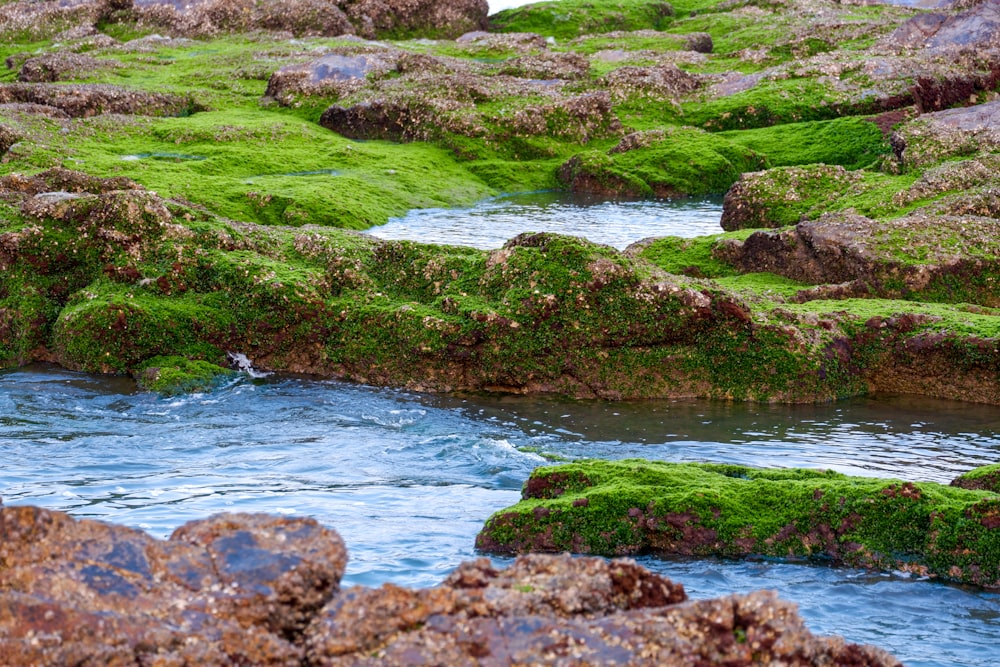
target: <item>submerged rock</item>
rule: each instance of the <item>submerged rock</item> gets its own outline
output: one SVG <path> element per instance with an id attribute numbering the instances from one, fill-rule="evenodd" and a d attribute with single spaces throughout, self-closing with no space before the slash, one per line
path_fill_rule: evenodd
<path id="1" fill-rule="evenodd" d="M 759 555 L 803 559 L 883 570 L 901 570 L 937 578 L 1000 588 L 1000 496 L 930 483 L 851 477 L 834 472 L 796 469 L 758 469 L 722 464 L 674 464 L 634 459 L 615 462 L 589 461 L 536 469 L 524 486 L 521 503 L 493 515 L 477 538 L 477 548 L 493 553 L 560 552 L 625 555 L 650 551 L 661 554 L 737 557 Z"/>
<path id="2" fill-rule="evenodd" d="M 688 602 L 682 587 L 629 561 L 538 555 L 520 557 L 507 569 L 497 570 L 485 559 L 461 564 L 439 587 L 414 591 L 389 584 L 376 589 L 356 587 L 338 591 L 348 555 L 338 535 L 310 520 L 239 514 L 221 515 L 183 525 L 165 542 L 129 528 L 85 520 L 34 507 L 0 507 L 0 657 L 5 664 L 60 665 L 68 664 L 333 665 L 477 664 L 502 666 L 515 663 L 596 665 L 605 664 L 657 665 L 686 661 L 740 665 L 785 663 L 800 665 L 850 664 L 895 667 L 900 663 L 879 648 L 848 643 L 838 637 L 816 637 L 806 629 L 794 606 L 767 592 Z"/>

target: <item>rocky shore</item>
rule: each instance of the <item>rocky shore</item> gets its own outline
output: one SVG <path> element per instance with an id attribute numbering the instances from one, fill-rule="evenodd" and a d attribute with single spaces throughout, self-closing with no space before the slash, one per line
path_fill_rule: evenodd
<path id="1" fill-rule="evenodd" d="M 695 397 L 803 402 L 890 390 L 998 404 L 996 179 L 998 53 L 995 2 L 963 2 L 934 10 L 813 0 L 783 2 L 543 3 L 486 16 L 486 4 L 208 0 L 186 4 L 108 0 L 65 3 L 6 0 L 0 23 L 6 69 L 0 79 L 0 365 L 44 360 L 87 371 L 130 374 L 151 389 L 168 392 L 209 385 L 226 368 L 226 352 L 243 354 L 261 369 L 300 372 L 427 391 L 480 390 L 606 398 Z M 352 233 L 416 207 L 467 204 L 499 191 L 561 188 L 610 196 L 676 196 L 727 191 L 722 234 L 697 240 L 647 239 L 623 253 L 573 238 L 526 233 L 494 252 L 378 240 Z"/>
<path id="2" fill-rule="evenodd" d="M 793 606 L 768 591 L 699 601 L 688 600 L 682 586 L 643 569 L 632 561 L 540 555 L 523 556 L 505 569 L 495 569 L 486 558 L 462 564 L 438 587 L 416 591 L 385 583 L 381 588 L 339 587 L 348 556 L 340 536 L 310 520 L 241 514 L 222 515 L 183 525 L 167 541 L 158 541 L 141 532 L 31 507 L 0 507 L 0 663 L 7 665 L 413 665 L 417 664 L 482 665 L 566 665 L 760 664 L 897 666 L 901 664 L 882 650 L 809 633 Z"/>

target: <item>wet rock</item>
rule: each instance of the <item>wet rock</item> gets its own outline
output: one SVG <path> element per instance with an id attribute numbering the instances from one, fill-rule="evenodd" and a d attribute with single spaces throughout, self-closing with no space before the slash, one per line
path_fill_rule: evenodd
<path id="1" fill-rule="evenodd" d="M 154 93 L 132 90 L 112 85 L 92 84 L 12 83 L 14 84 L 0 84 L 0 104 L 31 104 L 56 108 L 74 118 L 84 118 L 102 114 L 119 114 L 161 116 L 177 116 L 187 114 L 200 108 L 191 98 L 164 93 Z"/>
<path id="2" fill-rule="evenodd" d="M 116 61 L 96 58 L 89 55 L 69 52 L 62 52 L 27 59 L 22 65 L 17 79 L 22 82 L 52 82 L 80 78 L 97 71 L 121 68 L 121 64 Z"/>
<path id="3" fill-rule="evenodd" d="M 917 15 L 903 24 L 886 39 L 889 43 L 905 47 L 939 52 L 962 49 L 995 49 L 1000 47 L 1000 3 L 995 0 L 986 0 L 958 13 L 929 13 Z"/>
<path id="4" fill-rule="evenodd" d="M 478 664 L 482 665 L 537 664 L 622 664 L 649 665 L 698 660 L 737 665 L 807 655 L 800 665 L 857 656 L 874 665 L 895 665 L 897 661 L 878 649 L 846 644 L 837 638 L 816 638 L 808 633 L 792 606 L 777 599 L 772 592 L 689 603 L 680 586 L 649 573 L 627 560 L 604 561 L 535 555 L 518 558 L 509 569 L 497 573 L 486 560 L 463 564 L 439 588 L 415 592 L 389 585 L 376 589 L 351 589 L 329 605 L 308 631 L 308 656 L 317 665 Z M 749 643 L 764 652 L 753 656 Z"/>
<path id="5" fill-rule="evenodd" d="M 723 464 L 674 464 L 633 459 L 619 462 L 591 461 L 536 469 L 522 492 L 522 503 L 493 514 L 477 538 L 477 547 L 492 553 L 561 552 L 620 555 L 648 552 L 667 554 L 728 557 L 756 555 L 803 558 L 882 570 L 905 570 L 933 577 L 1000 588 L 1000 537 L 994 523 L 1000 499 L 971 491 L 961 495 L 945 485 L 850 477 L 830 471 L 795 469 L 759 469 Z M 558 476 L 561 494 L 538 497 L 535 491 L 546 488 L 545 478 Z"/>
<path id="6" fill-rule="evenodd" d="M 281 68 L 271 76 L 264 96 L 274 98 L 285 104 L 291 104 L 298 95 L 312 96 L 316 95 L 336 99 L 357 91 L 364 85 L 365 78 L 370 74 L 384 74 L 395 69 L 397 65 L 398 54 L 376 53 L 345 55 L 334 53 L 301 65 L 291 65 Z"/>
<path id="7" fill-rule="evenodd" d="M 86 661 L 142 665 L 151 660 L 179 663 L 217 665 L 237 663 L 276 665 L 300 664 L 302 651 L 293 641 L 309 619 L 335 593 L 346 562 L 346 552 L 339 536 L 310 520 L 248 515 L 223 515 L 181 526 L 168 541 L 158 541 L 134 529 L 74 518 L 33 507 L 0 507 L 0 654 L 11 664 L 52 665 Z"/>

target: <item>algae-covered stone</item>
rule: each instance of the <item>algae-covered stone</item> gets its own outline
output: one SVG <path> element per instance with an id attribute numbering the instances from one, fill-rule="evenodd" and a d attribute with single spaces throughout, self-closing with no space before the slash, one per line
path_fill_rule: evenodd
<path id="1" fill-rule="evenodd" d="M 205 361 L 193 360 L 175 356 L 167 357 L 160 356 L 145 361 L 139 369 L 137 380 L 140 387 L 149 391 L 167 395 L 209 390 L 235 375 L 234 371 Z"/>
<path id="2" fill-rule="evenodd" d="M 794 469 L 757 469 L 734 465 L 656 462 L 640 460 L 613 461 L 588 461 L 537 469 L 525 484 L 521 503 L 493 515 L 477 538 L 477 548 L 494 553 L 545 551 L 622 555 L 651 551 L 660 554 L 741 557 L 759 555 L 837 563 L 883 570 L 903 570 L 931 577 L 1000 588 L 1000 502 L 994 494 L 931 483 L 852 477 L 829 471 Z"/>
<path id="3" fill-rule="evenodd" d="M 950 483 L 950 485 L 967 489 L 972 489 L 990 491 L 994 493 L 1000 493 L 1000 464 L 993 464 L 977 468 L 961 475 Z"/>

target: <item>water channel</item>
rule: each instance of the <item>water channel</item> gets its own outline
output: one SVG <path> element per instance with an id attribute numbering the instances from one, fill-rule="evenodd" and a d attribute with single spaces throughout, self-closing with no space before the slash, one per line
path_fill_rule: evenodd
<path id="1" fill-rule="evenodd" d="M 830 468 L 852 474 L 947 482 L 965 470 L 1000 460 L 1000 408 L 903 396 L 876 396 L 810 406 L 749 405 L 702 401 L 592 402 L 520 397 L 423 395 L 300 377 L 242 377 L 208 393 L 168 398 L 137 391 L 131 380 L 78 374 L 56 367 L 40 365 L 0 372 L 0 495 L 6 504 L 32 504 L 141 528 L 162 539 L 182 523 L 225 510 L 311 516 L 341 532 L 351 552 L 346 584 L 432 586 L 463 560 L 475 557 L 474 537 L 490 514 L 515 502 L 530 471 L 553 457 L 643 458 Z M 766 588 L 798 603 L 811 630 L 885 647 L 908 665 L 995 665 L 1000 655 L 1000 593 L 921 580 L 899 574 L 768 561 L 668 560 L 644 557 L 643 564 L 683 583 L 695 599 Z M 619 246 L 662 232 L 641 225 L 637 233 L 613 231 L 615 218 L 598 206 L 598 224 L 571 230 Z M 541 219 L 504 226 L 483 214 L 481 247 L 497 247 L 524 228 L 543 230 Z M 428 222 L 434 215 L 424 212 L 413 238 L 447 243 Z M 513 206 L 579 207 L 579 202 L 532 203 L 529 196 Z M 505 199 L 483 203 L 476 209 L 512 205 Z M 436 215 L 447 229 L 451 213 Z M 690 222 L 675 224 L 679 235 Z M 611 229 L 618 240 L 599 234 Z"/>

